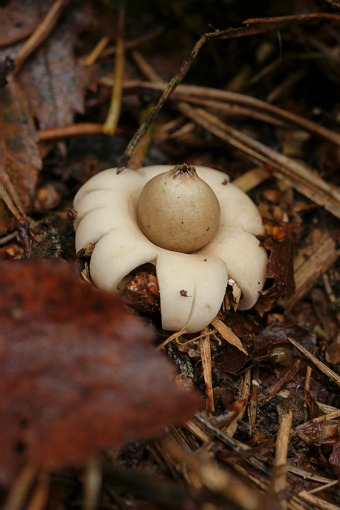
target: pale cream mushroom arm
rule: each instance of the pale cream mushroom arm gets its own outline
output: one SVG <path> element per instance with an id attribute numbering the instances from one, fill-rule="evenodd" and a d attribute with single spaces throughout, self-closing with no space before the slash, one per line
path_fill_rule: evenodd
<path id="1" fill-rule="evenodd" d="M 256 301 L 265 281 L 265 272 L 267 257 L 265 250 L 261 248 L 255 235 L 262 233 L 262 221 L 257 209 L 248 196 L 230 183 L 227 175 L 209 168 L 197 167 L 197 175 L 209 184 L 217 197 L 221 210 L 219 226 L 217 232 L 211 241 L 194 253 L 181 253 L 162 248 L 153 243 L 142 233 L 137 220 L 137 205 L 140 193 L 147 182 L 156 176 L 170 170 L 171 166 L 153 166 L 134 171 L 127 169 L 118 176 L 114 168 L 102 172 L 91 179 L 79 190 L 74 201 L 74 207 L 78 214 L 75 222 L 76 238 L 76 250 L 85 249 L 89 243 L 95 244 L 90 263 L 91 278 L 97 286 L 115 292 L 121 290 L 123 279 L 134 269 L 147 262 L 155 263 L 160 292 L 162 323 L 164 329 L 174 331 L 184 328 L 190 333 L 204 329 L 217 314 L 222 304 L 229 276 L 236 280 L 242 291 L 241 309 L 250 308 Z"/>

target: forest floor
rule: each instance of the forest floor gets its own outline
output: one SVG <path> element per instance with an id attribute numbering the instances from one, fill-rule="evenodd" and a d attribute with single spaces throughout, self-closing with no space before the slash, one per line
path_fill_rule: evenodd
<path id="1" fill-rule="evenodd" d="M 240 2 L 233 0 L 214 0 L 102 2 L 11 0 L 0 4 L 0 323 L 0 449 L 0 497 L 4 510 L 112 509 L 255 510 L 262 509 L 339 509 L 340 441 L 340 300 L 339 293 L 340 187 L 340 2 L 327 0 Z M 94 288 L 89 271 L 91 250 L 74 251 L 73 198 L 83 184 L 103 169 L 184 163 L 219 169 L 252 198 L 263 217 L 264 233 L 260 241 L 268 254 L 267 283 L 254 309 L 240 312 L 225 305 L 213 322 L 199 334 L 173 333 L 160 329 L 159 293 L 149 291 L 157 276 L 150 265 L 135 270 L 138 286 L 126 288 L 123 299 Z M 144 125 L 143 136 L 135 136 L 139 126 Z"/>

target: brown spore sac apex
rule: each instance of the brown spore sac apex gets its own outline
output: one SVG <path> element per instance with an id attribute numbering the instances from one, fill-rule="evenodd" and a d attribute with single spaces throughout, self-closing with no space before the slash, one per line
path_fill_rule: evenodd
<path id="1" fill-rule="evenodd" d="M 157 246 L 168 250 L 189 253 L 199 250 L 212 240 L 218 228 L 220 219 L 220 205 L 214 192 L 208 184 L 198 176 L 195 167 L 183 164 L 175 167 L 171 170 L 158 175 L 147 182 L 140 195 L 137 210 L 138 222 L 141 230 L 146 237 Z"/>

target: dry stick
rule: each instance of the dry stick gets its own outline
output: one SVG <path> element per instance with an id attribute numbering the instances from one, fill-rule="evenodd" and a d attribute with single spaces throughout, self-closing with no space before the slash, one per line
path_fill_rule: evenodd
<path id="1" fill-rule="evenodd" d="M 83 510 L 94 510 L 97 508 L 97 504 L 99 500 L 99 495 L 102 484 L 101 462 L 98 458 L 93 458 L 88 460 L 85 467 L 84 478 L 84 497 Z"/>
<path id="2" fill-rule="evenodd" d="M 15 66 L 16 64 L 15 72 L 18 72 L 24 62 L 35 50 L 50 34 L 58 21 L 62 13 L 69 3 L 69 0 L 56 0 L 53 4 L 50 9 L 45 16 L 42 21 L 34 32 L 19 51 L 15 60 Z"/>
<path id="3" fill-rule="evenodd" d="M 205 98 L 201 93 L 201 97 L 194 98 L 189 94 L 182 94 L 178 91 L 182 86 L 178 86 L 176 91 L 173 94 L 173 99 L 185 101 L 225 113 L 231 116 L 234 115 L 241 115 L 255 118 L 262 121 L 274 124 L 274 125 L 283 126 L 283 122 L 270 115 L 261 112 L 257 112 L 253 107 L 249 108 L 241 106 L 228 104 L 223 102 Z M 144 58 L 140 52 L 134 51 L 132 54 L 137 65 L 150 82 L 157 84 L 162 83 L 162 79 L 149 64 Z M 184 84 L 183 88 L 190 88 L 190 86 L 185 86 Z"/>
<path id="4" fill-rule="evenodd" d="M 249 368 L 245 373 L 240 385 L 237 398 L 238 401 L 244 401 L 248 402 L 250 394 L 251 382 L 251 369 Z M 230 424 L 227 428 L 224 429 L 225 433 L 230 437 L 233 437 L 237 430 L 238 423 L 243 417 L 246 411 L 247 405 L 245 402 L 245 404 L 234 420 Z"/>
<path id="5" fill-rule="evenodd" d="M 317 492 L 320 492 L 329 488 L 333 486 L 338 484 L 339 482 L 338 480 L 334 480 L 324 485 L 313 489 L 307 492 L 310 494 L 313 494 Z"/>
<path id="6" fill-rule="evenodd" d="M 214 412 L 215 408 L 214 403 L 214 397 L 212 381 L 212 375 L 210 339 L 210 335 L 209 328 L 205 328 L 202 332 L 202 336 L 199 341 L 200 351 L 202 363 L 203 370 L 203 374 L 206 387 L 206 410 L 210 413 Z"/>
<path id="7" fill-rule="evenodd" d="M 301 14 L 297 14 L 278 17 L 256 18 L 250 18 L 242 22 L 249 25 L 271 25 L 279 23 L 284 24 L 292 24 L 311 21 L 318 20 L 327 20 L 340 22 L 340 16 L 336 14 L 322 13 L 316 12 L 318 13 Z"/>
<path id="8" fill-rule="evenodd" d="M 45 510 L 46 508 L 48 498 L 49 494 L 50 484 L 50 479 L 49 474 L 43 471 L 39 475 L 37 483 L 37 487 L 36 487 L 32 496 L 29 503 L 26 508 L 28 510 Z"/>
<path id="9" fill-rule="evenodd" d="M 199 52 L 208 40 L 215 39 L 219 39 L 223 40 L 238 37 L 248 36 L 274 29 L 276 30 L 287 25 L 288 22 L 301 23 L 323 19 L 335 21 L 340 23 L 340 16 L 333 14 L 328 14 L 318 13 L 311 15 L 303 15 L 297 16 L 272 18 L 270 23 L 259 24 L 256 26 L 250 26 L 233 29 L 229 29 L 222 31 L 218 31 L 203 34 L 194 46 L 189 56 L 184 60 L 178 73 L 170 80 L 158 102 L 151 113 L 137 131 L 126 148 L 122 157 L 118 165 L 117 173 L 122 172 L 127 165 L 139 141 L 143 136 L 161 109 L 165 102 L 175 89 L 181 82 L 193 64 Z M 248 20 L 248 22 L 253 22 L 256 20 Z"/>
<path id="10" fill-rule="evenodd" d="M 248 409 L 248 417 L 251 428 L 253 434 L 256 422 L 257 411 L 258 397 L 260 385 L 259 368 L 257 364 L 253 369 L 252 379 L 251 384 L 252 382 L 250 398 Z"/>
<path id="11" fill-rule="evenodd" d="M 325 181 L 320 177 L 303 165 L 269 148 L 235 129 L 228 126 L 214 116 L 204 110 L 191 108 L 188 104 L 181 103 L 180 110 L 193 120 L 206 129 L 227 142 L 263 162 L 271 164 L 274 168 L 273 173 L 277 176 L 284 176 L 289 183 L 301 193 L 313 201 L 324 207 L 335 216 L 340 217 L 340 193 L 338 189 Z"/>
<path id="12" fill-rule="evenodd" d="M 0 48 L 2 48 L 13 45 L 30 36 L 36 28 L 36 24 L 23 30 L 18 34 L 13 36 L 8 37 L 5 39 L 0 40 Z"/>
<path id="13" fill-rule="evenodd" d="M 301 345 L 297 341 L 290 337 L 287 337 L 288 339 L 294 346 L 303 356 L 305 358 L 314 365 L 315 369 L 323 373 L 331 382 L 336 384 L 336 385 L 340 386 L 340 376 L 333 371 L 323 363 L 320 361 Z"/>
<path id="14" fill-rule="evenodd" d="M 80 65 L 85 66 L 90 66 L 94 64 L 100 55 L 107 45 L 111 39 L 107 36 L 103 36 L 101 39 L 89 54 L 81 59 L 79 60 Z"/>
<path id="15" fill-rule="evenodd" d="M 211 457 L 203 454 L 195 454 L 188 452 L 182 448 L 172 440 L 166 442 L 165 447 L 176 460 L 182 464 L 203 484 L 213 493 L 220 494 L 244 510 L 259 510 L 261 507 L 261 498 L 257 491 L 240 479 L 226 470 L 221 468 L 211 460 Z"/>
<path id="16" fill-rule="evenodd" d="M 286 470 L 282 470 L 282 466 L 287 466 L 287 455 L 289 443 L 293 414 L 292 409 L 289 409 L 289 411 L 282 415 L 280 421 L 280 425 L 277 437 L 276 446 L 274 466 L 278 469 L 279 474 L 275 477 L 274 482 L 274 489 L 276 493 L 278 493 L 285 490 L 287 482 L 286 477 L 288 469 Z M 281 508 L 287 508 L 287 500 L 281 502 Z"/>
<path id="17" fill-rule="evenodd" d="M 298 426 L 292 431 L 292 435 L 296 433 L 298 430 L 310 427 L 311 426 L 316 424 L 321 423 L 327 420 L 327 421 L 336 419 L 340 417 L 340 410 L 336 410 L 328 413 L 313 419 Z"/>
<path id="18" fill-rule="evenodd" d="M 46 141 L 62 139 L 62 138 L 82 135 L 97 134 L 103 133 L 102 132 L 103 125 L 98 123 L 79 123 L 65 126 L 52 128 L 42 129 L 37 132 L 39 141 Z"/>
<path id="19" fill-rule="evenodd" d="M 310 390 L 310 384 L 312 372 L 312 368 L 308 366 L 307 367 L 306 373 L 305 380 L 304 390 L 309 392 Z"/>
<path id="20" fill-rule="evenodd" d="M 279 118 L 303 129 L 315 135 L 326 139 L 340 146 L 340 134 L 328 129 L 300 116 L 282 109 L 265 101 L 240 93 L 215 89 L 207 87 L 203 87 L 192 85 L 178 85 L 172 94 L 172 99 L 184 100 L 188 102 L 195 102 L 196 100 L 213 101 L 243 105 L 252 109 L 257 109 Z M 151 91 L 166 92 L 167 84 L 160 81 L 156 83 L 137 80 L 124 82 L 124 90 L 132 91 L 142 89 Z M 105 86 L 112 86 L 113 80 L 107 77 L 103 77 L 99 79 L 99 83 Z"/>
<path id="21" fill-rule="evenodd" d="M 171 80 L 151 113 L 137 131 L 129 143 L 117 167 L 117 173 L 122 172 L 126 167 L 136 147 L 140 140 L 144 135 L 154 119 L 158 114 L 167 99 L 182 80 L 189 70 L 200 50 L 207 40 L 207 36 L 204 34 L 195 45 L 191 52 L 190 56 L 186 59 L 184 61 L 179 71 Z"/>
<path id="22" fill-rule="evenodd" d="M 266 404 L 273 398 L 274 398 L 284 385 L 293 379 L 298 372 L 301 363 L 300 360 L 296 360 L 293 364 L 279 380 L 271 386 L 263 393 L 259 396 L 258 403 L 260 407 Z"/>
<path id="23" fill-rule="evenodd" d="M 173 95 L 172 99 L 188 102 L 192 104 L 198 105 L 214 111 L 215 110 L 221 113 L 225 113 L 228 117 L 239 116 L 243 116 L 251 118 L 275 125 L 275 126 L 282 127 L 287 126 L 287 123 L 285 123 L 271 115 L 263 113 L 254 109 L 241 106 L 224 103 L 220 101 L 190 97 L 186 95 L 182 95 L 176 91 Z"/>
<path id="24" fill-rule="evenodd" d="M 17 236 L 17 232 L 12 232 L 12 233 L 0 238 L 0 246 L 6 244 Z M 0 208 L 0 219 L 2 216 L 2 212 Z M 0 195 L 1 193 L 1 184 L 0 186 Z M 0 206 L 1 208 L 1 204 Z"/>
<path id="25" fill-rule="evenodd" d="M 116 54 L 114 68 L 114 75 L 115 79 L 114 81 L 111 100 L 108 115 L 103 127 L 103 133 L 113 136 L 116 130 L 120 114 L 123 89 L 123 85 L 125 62 L 125 47 L 124 40 L 126 3 L 124 1 L 123 5 L 119 12 L 117 31 Z"/>
<path id="26" fill-rule="evenodd" d="M 213 326 L 224 339 L 230 344 L 234 346 L 244 353 L 246 355 L 248 355 L 247 351 L 244 348 L 241 341 L 231 330 L 223 321 L 216 317 L 210 322 Z"/>
<path id="27" fill-rule="evenodd" d="M 126 42 L 125 45 L 125 49 L 127 50 L 136 48 L 143 44 L 143 43 L 148 42 L 154 39 L 160 35 L 164 32 L 164 27 L 160 26 L 162 27 L 158 27 L 149 33 L 140 37 Z M 103 58 L 111 55 L 116 53 L 116 47 L 112 47 L 105 50 L 101 53 L 100 58 Z"/>
<path id="28" fill-rule="evenodd" d="M 309 493 L 305 491 L 301 491 L 298 496 L 305 501 L 314 505 L 314 509 L 316 507 L 321 509 L 322 510 L 339 510 L 339 506 L 328 502 Z"/>
<path id="29" fill-rule="evenodd" d="M 12 486 L 7 497 L 3 510 L 19 510 L 22 508 L 25 501 L 30 491 L 37 476 L 38 470 L 36 466 L 29 463 L 24 469 L 19 476 L 15 481 Z"/>
<path id="30" fill-rule="evenodd" d="M 234 452 L 240 452 L 249 450 L 252 448 L 234 439 L 229 437 L 224 433 L 213 425 L 202 416 L 196 414 L 194 425 L 190 427 L 191 432 L 203 441 L 206 442 L 211 442 L 211 437 L 216 438 L 227 445 Z M 320 483 L 328 483 L 333 481 L 329 479 L 315 475 L 294 466 L 286 465 L 290 472 L 295 474 L 298 476 Z M 260 481 L 258 476 L 253 476 L 246 471 L 241 465 L 240 463 L 234 463 L 233 466 L 235 470 L 241 473 L 251 480 L 263 490 L 267 489 L 268 484 Z M 268 476 L 268 468 L 263 463 L 263 459 L 248 457 L 244 460 L 254 468 Z M 289 508 L 301 508 L 299 500 L 297 496 L 293 496 L 292 500 L 288 503 Z M 202 424 L 205 430 L 201 430 Z M 206 429 L 209 433 L 205 432 Z"/>

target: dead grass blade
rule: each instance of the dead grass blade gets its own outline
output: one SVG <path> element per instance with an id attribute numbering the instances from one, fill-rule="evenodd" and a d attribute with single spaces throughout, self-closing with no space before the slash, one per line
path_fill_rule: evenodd
<path id="1" fill-rule="evenodd" d="M 247 351 L 244 348 L 240 339 L 230 330 L 226 324 L 216 317 L 216 318 L 211 321 L 211 323 L 213 326 L 221 335 L 227 342 L 235 347 L 236 347 L 245 354 L 248 355 Z"/>
<path id="2" fill-rule="evenodd" d="M 288 339 L 294 346 L 302 355 L 302 356 L 308 360 L 308 362 L 312 363 L 313 367 L 322 373 L 333 383 L 340 386 L 340 376 L 332 370 L 319 360 L 306 349 L 295 340 L 291 337 L 287 337 Z"/>
<path id="3" fill-rule="evenodd" d="M 15 60 L 15 72 L 18 72 L 22 65 L 27 59 L 40 45 L 50 34 L 57 23 L 62 13 L 69 3 L 69 0 L 56 0 L 52 5 L 40 24 L 19 51 Z"/>
<path id="4" fill-rule="evenodd" d="M 230 144 L 240 149 L 248 155 L 274 167 L 273 171 L 274 175 L 280 178 L 284 177 L 295 189 L 314 202 L 322 206 L 335 216 L 340 218 L 340 192 L 336 187 L 326 182 L 315 172 L 300 163 L 289 158 L 253 139 L 241 132 L 235 129 L 230 127 L 211 114 L 201 109 L 195 109 L 186 104 L 182 103 L 180 109 L 185 114 L 199 125 Z"/>
<path id="5" fill-rule="evenodd" d="M 211 359 L 210 336 L 209 328 L 205 328 L 201 333 L 206 333 L 200 338 L 199 342 L 202 364 L 203 370 L 203 374 L 206 387 L 206 410 L 210 413 L 214 412 L 215 407 L 214 404 L 214 397 L 212 381 L 212 370 Z"/>

